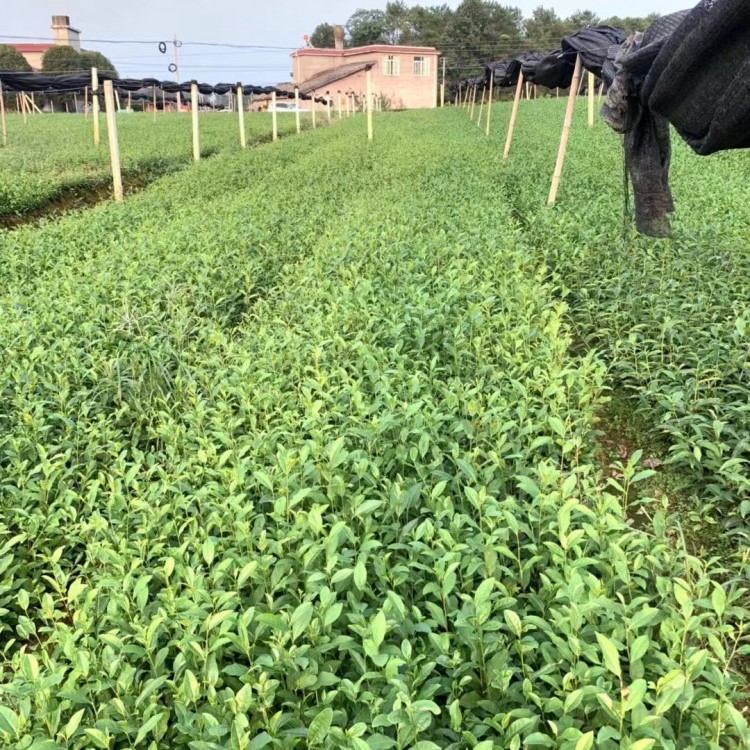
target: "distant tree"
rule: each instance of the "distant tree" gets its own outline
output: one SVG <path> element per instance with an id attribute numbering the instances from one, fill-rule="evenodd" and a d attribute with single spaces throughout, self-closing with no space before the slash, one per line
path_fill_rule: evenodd
<path id="1" fill-rule="evenodd" d="M 585 11 L 577 11 L 566 19 L 565 20 L 565 24 L 567 27 L 567 33 L 574 33 L 583 29 L 589 26 L 597 25 L 601 22 L 600 17 L 591 11 L 583 10 Z"/>
<path id="2" fill-rule="evenodd" d="M 322 49 L 326 48 L 330 49 L 335 47 L 335 32 L 334 25 L 327 23 L 320 23 L 314 30 L 310 37 L 310 42 L 313 47 Z"/>
<path id="3" fill-rule="evenodd" d="M 386 41 L 390 44 L 408 44 L 412 43 L 413 32 L 410 9 L 400 0 L 393 2 L 388 2 L 386 6 L 385 13 Z"/>
<path id="4" fill-rule="evenodd" d="M 13 46 L 4 44 L 0 44 L 0 70 L 6 70 L 28 72 L 32 71 L 31 66 L 21 53 Z"/>
<path id="5" fill-rule="evenodd" d="M 463 0 L 451 15 L 446 27 L 442 43 L 450 74 L 450 81 L 478 75 L 483 73 L 485 63 L 493 59 L 506 58 L 525 49 L 526 43 L 523 39 L 523 18 L 520 9 L 484 0 Z"/>
<path id="6" fill-rule="evenodd" d="M 619 17 L 615 16 L 605 20 L 604 23 L 620 28 L 629 33 L 633 33 L 637 31 L 644 32 L 659 16 L 658 12 L 645 17 Z"/>
<path id="7" fill-rule="evenodd" d="M 527 43 L 530 48 L 540 51 L 551 51 L 559 47 L 562 38 L 568 31 L 565 21 L 559 17 L 553 9 L 546 9 L 542 6 L 538 6 L 533 12 L 531 17 L 524 22 Z"/>
<path id="8" fill-rule="evenodd" d="M 42 61 L 42 72 L 47 73 L 65 73 L 80 72 L 84 70 L 85 66 L 81 58 L 81 54 L 71 47 L 66 45 L 61 45 L 52 47 L 45 52 Z"/>
<path id="9" fill-rule="evenodd" d="M 453 12 L 448 5 L 427 7 L 417 5 L 409 9 L 410 31 L 410 36 L 407 43 L 422 46 L 441 47 L 445 36 L 445 31 L 452 17 Z"/>
<path id="10" fill-rule="evenodd" d="M 95 66 L 99 72 L 105 72 L 115 77 L 118 77 L 118 73 L 113 63 L 104 55 L 100 52 L 96 51 L 82 50 L 80 54 L 81 61 L 83 64 L 83 69 L 88 70 Z"/>
<path id="11" fill-rule="evenodd" d="M 354 47 L 375 44 L 383 44 L 388 43 L 388 32 L 385 12 L 381 10 L 372 10 L 358 9 L 349 19 L 346 24 L 349 46 Z"/>

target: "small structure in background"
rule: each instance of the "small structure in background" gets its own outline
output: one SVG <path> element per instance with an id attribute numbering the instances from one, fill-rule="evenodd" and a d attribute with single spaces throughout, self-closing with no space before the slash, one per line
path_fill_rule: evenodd
<path id="1" fill-rule="evenodd" d="M 370 45 L 361 47 L 345 48 L 343 27 L 337 26 L 335 30 L 335 47 L 331 49 L 306 47 L 295 51 L 292 55 L 294 66 L 292 83 L 283 85 L 293 91 L 296 85 L 302 93 L 323 92 L 329 89 L 353 92 L 364 95 L 366 88 L 366 68 L 372 65 L 372 83 L 374 95 L 386 102 L 391 109 L 435 108 L 438 104 L 438 60 L 440 53 L 436 48 L 393 45 Z"/>
<path id="2" fill-rule="evenodd" d="M 73 28 L 70 24 L 69 16 L 56 15 L 52 17 L 53 43 L 11 43 L 11 46 L 21 53 L 35 72 L 41 71 L 44 54 L 54 46 L 70 46 L 78 52 L 81 52 L 80 35 L 80 30 Z"/>

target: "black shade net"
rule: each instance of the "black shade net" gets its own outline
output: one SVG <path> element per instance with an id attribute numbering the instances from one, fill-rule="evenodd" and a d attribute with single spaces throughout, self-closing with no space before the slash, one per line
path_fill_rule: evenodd
<path id="1" fill-rule="evenodd" d="M 91 88 L 91 78 L 90 74 L 50 75 L 30 72 L 0 71 L 0 80 L 6 92 L 44 93 L 48 94 L 61 93 L 83 93 L 86 88 Z M 192 82 L 161 81 L 153 78 L 136 79 L 115 77 L 101 71 L 98 75 L 100 83 L 110 79 L 117 90 L 127 92 L 136 92 L 146 88 L 154 87 L 168 93 L 190 95 Z M 236 91 L 239 84 L 221 83 L 214 84 L 198 83 L 198 90 L 200 94 L 208 96 L 215 94 L 222 95 Z M 276 87 L 248 85 L 242 84 L 243 95 L 265 95 L 275 93 L 285 97 L 290 96 L 290 92 Z M 312 100 L 312 95 L 299 93 L 302 100 Z M 316 101 L 324 104 L 326 99 L 318 97 Z"/>

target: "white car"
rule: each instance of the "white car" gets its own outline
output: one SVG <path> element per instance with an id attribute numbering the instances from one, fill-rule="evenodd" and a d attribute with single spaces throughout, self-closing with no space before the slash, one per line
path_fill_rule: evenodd
<path id="1" fill-rule="evenodd" d="M 309 111 L 300 104 L 299 108 L 297 106 L 295 102 L 291 102 L 277 101 L 275 107 L 275 111 L 278 113 L 283 113 L 296 112 L 298 108 L 300 112 L 305 112 Z M 269 105 L 267 112 L 274 112 L 274 105 Z"/>

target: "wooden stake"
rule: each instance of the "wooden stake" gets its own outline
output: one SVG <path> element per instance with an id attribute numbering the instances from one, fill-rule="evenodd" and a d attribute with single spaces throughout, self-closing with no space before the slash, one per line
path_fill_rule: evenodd
<path id="1" fill-rule="evenodd" d="M 588 126 L 593 128 L 595 115 L 595 76 L 593 72 L 588 72 Z"/>
<path id="2" fill-rule="evenodd" d="M 342 111 L 341 96 L 341 92 L 340 89 L 337 93 L 337 105 L 338 119 L 341 120 L 342 118 Z"/>
<path id="3" fill-rule="evenodd" d="M 581 78 L 582 66 L 580 55 L 578 55 L 576 61 L 574 72 L 569 94 L 566 112 L 555 170 L 548 199 L 548 205 L 554 205 L 557 197 L 567 150 L 575 106 L 578 89 L 578 85 Z"/>
<path id="4" fill-rule="evenodd" d="M 299 88 L 295 86 L 295 91 L 294 89 L 295 97 L 295 108 L 296 130 L 297 134 L 300 134 L 301 130 L 301 118 L 300 107 Z"/>
<path id="5" fill-rule="evenodd" d="M 129 112 L 132 108 L 132 103 L 131 92 L 128 92 L 128 110 Z"/>
<path id="6" fill-rule="evenodd" d="M 240 136 L 240 142 L 242 149 L 246 149 L 246 136 L 244 114 L 244 103 L 243 90 L 241 82 L 236 83 L 236 89 L 238 108 L 238 112 Z"/>
<path id="7" fill-rule="evenodd" d="M 166 114 L 166 101 L 165 94 L 164 90 L 162 90 L 162 112 Z"/>
<path id="8" fill-rule="evenodd" d="M 477 127 L 481 127 L 483 119 L 483 113 L 485 101 L 486 89 L 486 85 L 483 89 L 482 94 L 480 107 L 479 114 L 477 122 Z"/>
<path id="9" fill-rule="evenodd" d="M 599 102 L 597 103 L 601 104 L 602 99 L 604 95 L 605 84 L 606 83 L 602 80 L 599 92 Z"/>
<path id="10" fill-rule="evenodd" d="M 22 113 L 23 111 L 23 119 L 25 125 L 28 123 L 26 97 L 25 93 L 21 92 L 20 98 Z"/>
<path id="11" fill-rule="evenodd" d="M 7 127 L 5 106 L 3 89 L 2 85 L 2 81 L 0 81 L 0 124 L 2 132 L 2 138 L 3 146 L 7 146 Z"/>
<path id="12" fill-rule="evenodd" d="M 74 93 L 74 110 L 76 114 L 78 111 L 78 102 L 77 95 L 78 94 Z"/>
<path id="13" fill-rule="evenodd" d="M 332 120 L 332 104 L 330 94 L 327 97 L 327 113 L 328 123 L 330 124 Z"/>
<path id="14" fill-rule="evenodd" d="M 121 110 L 121 104 L 119 94 L 119 93 L 115 88 L 114 92 L 117 105 L 117 111 L 120 112 Z"/>
<path id="15" fill-rule="evenodd" d="M 312 98 L 311 100 L 312 112 L 312 126 L 314 130 L 316 127 L 316 93 L 314 90 L 311 94 Z"/>
<path id="16" fill-rule="evenodd" d="M 151 88 L 153 89 L 152 93 L 153 113 L 153 121 L 156 122 L 157 104 L 157 100 L 156 87 L 155 85 Z"/>
<path id="17" fill-rule="evenodd" d="M 193 155 L 194 161 L 200 161 L 199 124 L 199 109 L 198 87 L 196 81 L 191 81 L 191 101 L 192 123 L 193 149 Z"/>
<path id="18" fill-rule="evenodd" d="M 489 137 L 490 133 L 492 107 L 494 88 L 494 70 L 491 71 L 491 76 L 489 92 L 489 98 L 487 115 L 486 132 L 486 136 Z"/>
<path id="19" fill-rule="evenodd" d="M 368 137 L 369 142 L 373 140 L 373 113 L 372 90 L 372 71 L 369 67 L 366 72 L 366 87 L 367 103 Z"/>
<path id="20" fill-rule="evenodd" d="M 470 120 L 474 121 L 473 120 L 473 117 L 475 106 L 477 90 L 477 86 L 476 85 L 473 87 L 471 104 L 470 111 Z"/>
<path id="21" fill-rule="evenodd" d="M 278 141 L 278 128 L 276 106 L 277 97 L 276 95 L 276 91 L 273 91 L 271 96 L 272 108 L 272 135 L 273 141 Z"/>
<path id="22" fill-rule="evenodd" d="M 113 178 L 113 191 L 115 201 L 120 202 L 124 200 L 120 160 L 116 113 L 115 112 L 115 104 L 112 81 L 107 79 L 104 83 L 104 89 L 106 120 L 112 172 Z"/>
<path id="23" fill-rule="evenodd" d="M 100 146 L 99 104 L 98 97 L 99 84 L 97 67 L 91 68 L 92 84 L 92 101 L 93 123 L 93 138 L 95 146 Z"/>
<path id="24" fill-rule="evenodd" d="M 86 120 L 89 116 L 89 89 L 87 85 L 84 90 L 84 114 Z"/>
<path id="25" fill-rule="evenodd" d="M 524 78 L 522 70 L 519 75 L 513 106 L 512 112 L 507 134 L 504 152 L 504 159 L 508 158 L 510 153 L 520 102 L 524 84 Z"/>

